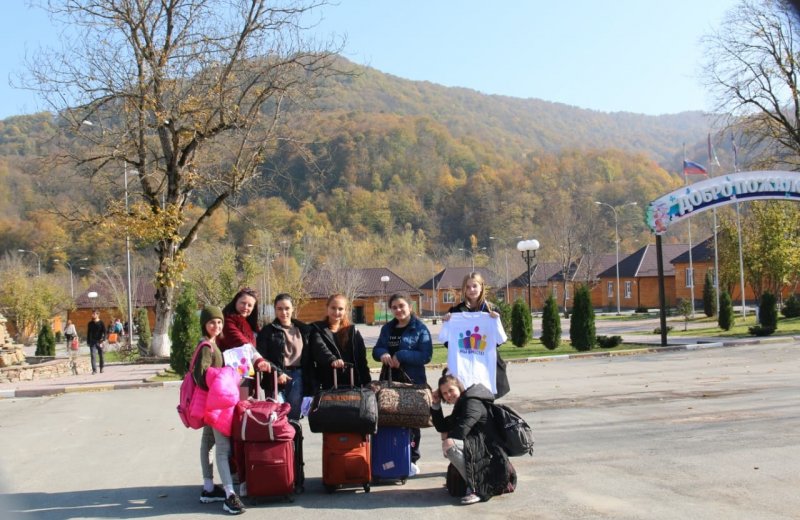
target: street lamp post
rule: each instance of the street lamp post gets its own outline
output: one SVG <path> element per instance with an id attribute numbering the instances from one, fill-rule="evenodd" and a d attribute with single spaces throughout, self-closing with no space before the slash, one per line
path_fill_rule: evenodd
<path id="1" fill-rule="evenodd" d="M 531 239 L 529 240 L 525 240 L 518 242 L 516 248 L 521 253 L 523 260 L 525 260 L 527 266 L 528 282 L 528 303 L 529 311 L 532 312 L 532 296 L 531 292 L 532 284 L 532 266 L 535 266 L 536 260 L 536 252 L 540 246 L 539 240 Z"/>
<path id="2" fill-rule="evenodd" d="M 616 268 L 616 299 L 617 315 L 621 315 L 620 287 L 619 260 L 619 246 L 618 223 L 618 216 L 616 208 L 609 204 L 595 200 L 595 204 L 601 206 L 605 206 L 611 209 L 614 215 L 615 231 Z M 637 202 L 627 202 L 620 207 L 624 207 L 630 205 L 637 205 Z"/>
<path id="3" fill-rule="evenodd" d="M 384 322 L 388 321 L 387 318 L 387 310 L 386 293 L 387 285 L 391 278 L 387 275 L 383 275 L 380 279 L 382 283 L 383 301 L 383 312 Z"/>
<path id="4" fill-rule="evenodd" d="M 475 268 L 474 258 L 476 251 L 480 251 L 487 250 L 487 248 L 485 247 L 480 247 L 475 251 L 471 249 L 465 248 L 459 248 L 459 250 L 469 254 L 471 258 L 471 271 L 474 272 Z"/>
<path id="5" fill-rule="evenodd" d="M 133 318 L 132 303 L 132 286 L 131 265 L 130 236 L 128 228 L 126 225 L 126 235 L 125 239 L 126 251 L 127 288 L 128 327 L 127 344 L 129 351 L 132 347 Z M 123 162 L 124 168 L 125 211 L 129 214 L 128 179 L 127 162 Z"/>
<path id="6" fill-rule="evenodd" d="M 492 240 L 498 240 L 504 245 L 505 259 L 506 281 L 506 288 L 505 297 L 507 304 L 509 299 L 509 271 L 507 241 L 503 240 L 498 237 L 490 236 L 489 239 Z M 518 236 L 514 239 L 521 239 L 523 236 Z"/>
<path id="7" fill-rule="evenodd" d="M 70 279 L 71 297 L 74 301 L 74 285 L 73 268 L 69 261 L 64 261 L 64 264 L 68 267 L 70 275 Z M 80 261 L 84 261 L 88 260 L 88 257 L 78 260 Z M 54 259 L 54 262 L 60 262 L 60 260 L 58 259 Z"/>
<path id="8" fill-rule="evenodd" d="M 17 251 L 21 253 L 26 253 L 33 254 L 37 259 L 37 268 L 38 276 L 41 276 L 41 267 L 40 256 L 36 253 L 34 251 L 22 249 L 18 249 Z"/>

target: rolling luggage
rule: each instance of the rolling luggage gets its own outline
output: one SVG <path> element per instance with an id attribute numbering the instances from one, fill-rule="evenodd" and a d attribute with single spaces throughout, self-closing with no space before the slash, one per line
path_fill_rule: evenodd
<path id="1" fill-rule="evenodd" d="M 305 492 L 304 484 L 305 480 L 304 469 L 303 442 L 303 432 L 301 423 L 296 420 L 290 419 L 289 422 L 291 426 L 295 429 L 294 444 L 294 490 L 295 494 L 299 494 Z"/>
<path id="2" fill-rule="evenodd" d="M 467 490 L 467 485 L 461 475 L 452 463 L 448 465 L 446 477 L 446 485 L 449 495 L 455 497 L 465 497 Z"/>
<path id="3" fill-rule="evenodd" d="M 353 364 L 347 364 L 350 368 L 351 387 L 338 387 L 337 380 L 337 370 L 333 369 L 334 379 L 334 388 L 320 391 L 315 395 L 308 416 L 310 430 L 315 433 L 351 433 L 372 434 L 377 430 L 378 414 L 378 407 L 374 392 L 370 388 L 355 387 Z"/>
<path id="4" fill-rule="evenodd" d="M 370 438 L 369 434 L 353 433 L 323 433 L 323 440 L 322 479 L 327 492 L 331 493 L 341 486 L 349 485 L 362 486 L 365 492 L 370 492 L 371 472 L 371 457 Z"/>
<path id="5" fill-rule="evenodd" d="M 243 484 L 240 490 L 240 495 L 255 498 L 284 497 L 289 501 L 296 488 L 296 474 L 297 456 L 295 452 L 295 440 L 297 427 L 288 421 L 289 403 L 277 403 L 277 371 L 273 371 L 276 391 L 273 399 L 239 401 L 234 411 L 233 434 L 234 454 L 240 480 Z M 259 398 L 263 397 L 261 386 L 257 384 Z"/>
<path id="6" fill-rule="evenodd" d="M 411 432 L 409 428 L 397 427 L 380 427 L 378 431 L 372 438 L 372 475 L 374 481 L 398 481 L 402 484 L 406 483 L 407 479 L 411 474 L 411 450 L 410 446 Z"/>
<path id="7" fill-rule="evenodd" d="M 331 397 L 336 396 L 344 399 L 345 407 L 340 407 L 335 404 L 335 400 L 330 400 L 331 406 L 326 409 L 326 415 L 332 416 L 336 409 L 348 409 L 347 403 L 353 403 L 357 400 L 362 404 L 356 404 L 356 411 L 359 407 L 363 410 L 363 396 L 371 396 L 375 414 L 373 425 L 365 428 L 363 421 L 356 421 L 356 432 L 323 431 L 322 477 L 326 492 L 331 493 L 341 486 L 350 485 L 362 486 L 365 492 L 370 492 L 371 472 L 371 460 L 370 433 L 374 432 L 377 426 L 377 405 L 372 391 L 368 389 L 355 388 L 354 371 L 350 365 L 351 389 L 337 389 L 336 369 L 334 369 L 334 389 L 326 394 Z M 362 390 L 357 394 L 340 392 L 343 390 Z M 321 392 L 315 399 L 315 405 L 319 402 L 325 402 L 324 398 L 320 400 Z M 345 422 L 338 425 L 337 429 L 347 426 Z M 311 412 L 309 418 L 309 426 L 315 431 L 311 424 Z M 343 414 L 352 418 L 354 414 Z M 324 421 L 323 424 L 331 424 Z"/>

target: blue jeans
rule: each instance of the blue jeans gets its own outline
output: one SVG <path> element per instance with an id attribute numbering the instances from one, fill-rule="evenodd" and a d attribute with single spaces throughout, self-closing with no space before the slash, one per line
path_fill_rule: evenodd
<path id="1" fill-rule="evenodd" d="M 104 353 L 102 347 L 102 343 L 89 343 L 90 353 L 90 357 L 92 370 L 92 374 L 97 372 L 97 367 L 96 356 L 99 357 L 99 369 L 102 371 L 104 367 Z"/>
<path id="2" fill-rule="evenodd" d="M 295 420 L 299 420 L 301 415 L 301 407 L 303 396 L 303 377 L 301 368 L 288 368 L 283 371 L 291 378 L 280 392 L 280 396 L 284 402 L 288 402 L 291 406 L 291 410 L 289 414 L 289 418 Z"/>

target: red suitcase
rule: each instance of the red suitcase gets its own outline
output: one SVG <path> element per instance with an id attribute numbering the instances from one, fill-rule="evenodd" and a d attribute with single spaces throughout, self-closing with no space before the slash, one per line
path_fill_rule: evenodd
<path id="1" fill-rule="evenodd" d="M 295 490 L 295 450 L 294 445 L 295 427 L 289 424 L 285 413 L 278 413 L 278 408 L 285 405 L 277 405 L 277 395 L 274 400 L 249 401 L 238 403 L 235 413 L 233 433 L 234 453 L 240 480 L 244 483 L 241 495 L 253 498 L 284 497 L 289 500 Z M 257 413 L 244 413 L 261 407 L 269 413 L 263 416 Z M 257 386 L 259 398 L 264 397 L 257 374 Z M 270 419 L 276 419 L 276 415 L 283 416 L 279 424 L 271 424 Z M 278 440 L 270 440 L 278 431 L 282 432 Z M 274 372 L 275 382 L 274 387 L 277 393 L 277 373 Z M 287 427 L 291 434 L 283 433 Z"/>
<path id="2" fill-rule="evenodd" d="M 349 485 L 362 486 L 365 492 L 370 492 L 371 472 L 371 456 L 370 435 L 359 433 L 323 433 L 322 479 L 327 492 L 331 493 L 341 486 Z M 354 386 L 354 374 L 351 368 L 351 386 Z M 337 385 L 336 378 L 336 372 L 334 369 L 334 389 Z"/>

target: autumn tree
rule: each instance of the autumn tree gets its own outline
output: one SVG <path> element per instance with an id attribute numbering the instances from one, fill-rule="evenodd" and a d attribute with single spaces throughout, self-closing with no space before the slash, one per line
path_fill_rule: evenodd
<path id="1" fill-rule="evenodd" d="M 798 21 L 791 2 L 780 0 L 742 0 L 729 11 L 721 25 L 704 38 L 707 60 L 704 74 L 706 83 L 716 97 L 717 104 L 713 112 L 728 114 L 732 125 L 742 128 L 744 138 L 750 141 L 751 148 L 759 148 L 766 162 L 779 163 L 797 167 L 800 163 L 800 92 L 797 86 L 797 78 L 800 73 Z"/>
<path id="2" fill-rule="evenodd" d="M 185 254 L 206 221 L 256 179 L 270 174 L 261 168 L 266 154 L 281 138 L 290 141 L 283 109 L 290 102 L 297 108 L 319 79 L 334 70 L 333 51 L 304 42 L 303 36 L 309 13 L 321 4 L 315 0 L 278 1 L 256 0 L 178 0 L 171 2 L 137 2 L 130 0 L 55 0 L 46 4 L 54 18 L 75 29 L 76 37 L 51 52 L 39 54 L 32 64 L 28 86 L 37 89 L 63 119 L 62 127 L 70 139 L 59 158 L 93 180 L 92 186 L 118 185 L 121 169 L 132 177 L 133 200 L 129 209 L 120 200 L 120 189 L 110 191 L 117 196 L 97 201 L 97 214 L 110 214 L 117 226 L 153 246 L 157 255 L 156 282 L 156 321 L 151 351 L 158 356 L 169 356 L 169 329 L 176 290 L 185 269 Z M 186 208 L 190 202 L 203 209 L 188 219 Z"/>

